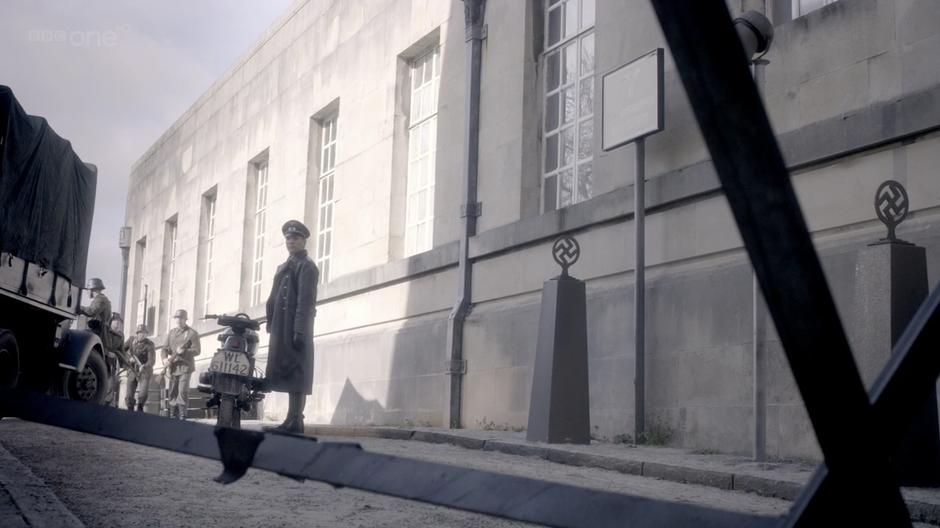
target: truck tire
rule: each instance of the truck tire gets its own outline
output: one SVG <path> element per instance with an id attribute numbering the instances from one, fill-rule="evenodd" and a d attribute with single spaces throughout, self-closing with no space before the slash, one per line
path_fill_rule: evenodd
<path id="1" fill-rule="evenodd" d="M 11 331 L 4 329 L 0 329 L 0 389 L 9 390 L 15 388 L 19 377 L 19 356 L 18 345 L 14 335 Z M 0 413 L 0 420 L 4 416 Z"/>
<path id="2" fill-rule="evenodd" d="M 89 355 L 82 371 L 66 371 L 62 378 L 62 395 L 69 399 L 74 400 L 100 404 L 105 402 L 110 390 L 110 381 L 107 367 L 100 353 L 95 350 Z"/>
<path id="3" fill-rule="evenodd" d="M 18 345 L 14 335 L 11 331 L 4 329 L 0 329 L 0 389 L 9 390 L 16 387 L 19 376 L 19 354 Z"/>

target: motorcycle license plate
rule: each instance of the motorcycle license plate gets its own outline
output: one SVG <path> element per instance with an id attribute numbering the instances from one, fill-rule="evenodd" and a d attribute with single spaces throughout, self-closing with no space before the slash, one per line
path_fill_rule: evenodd
<path id="1" fill-rule="evenodd" d="M 242 353 L 221 351 L 215 354 L 210 364 L 209 371 L 241 376 L 251 376 L 251 366 L 248 356 Z"/>

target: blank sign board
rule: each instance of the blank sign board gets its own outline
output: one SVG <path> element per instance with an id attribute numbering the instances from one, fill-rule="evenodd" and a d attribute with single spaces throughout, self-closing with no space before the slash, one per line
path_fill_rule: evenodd
<path id="1" fill-rule="evenodd" d="M 663 48 L 658 48 L 604 75 L 602 85 L 602 149 L 608 151 L 645 136 L 661 131 L 663 127 Z"/>

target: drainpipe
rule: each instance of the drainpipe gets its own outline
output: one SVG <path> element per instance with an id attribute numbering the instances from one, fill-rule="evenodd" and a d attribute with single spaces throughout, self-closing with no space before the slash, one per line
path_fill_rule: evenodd
<path id="1" fill-rule="evenodd" d="M 481 71 L 482 59 L 482 42 L 486 35 L 484 17 L 485 0 L 464 0 L 466 43 L 467 41 L 465 102 L 467 130 L 464 153 L 465 179 L 462 191 L 462 202 L 460 214 L 462 226 L 460 237 L 458 265 L 458 296 L 448 319 L 445 394 L 448 404 L 445 410 L 446 421 L 449 428 L 459 428 L 461 424 L 462 377 L 466 371 L 466 361 L 463 356 L 463 333 L 465 320 L 470 310 L 472 267 L 469 257 L 469 239 L 477 234 L 477 218 L 481 213 L 481 205 L 477 200 Z"/>

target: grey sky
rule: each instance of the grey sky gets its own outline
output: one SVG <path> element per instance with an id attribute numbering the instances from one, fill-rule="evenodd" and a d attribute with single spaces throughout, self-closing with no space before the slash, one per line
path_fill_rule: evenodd
<path id="1" fill-rule="evenodd" d="M 128 173 L 132 164 L 230 65 L 254 43 L 266 27 L 291 5 L 292 0 L 2 0 L 0 27 L 0 83 L 11 87 L 27 113 L 44 116 L 58 133 L 69 140 L 83 160 L 98 165 L 98 188 L 87 275 L 104 279 L 109 294 L 117 310 L 121 272 L 121 257 L 117 244 L 119 228 L 123 225 Z"/>

